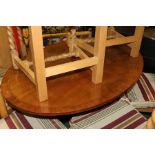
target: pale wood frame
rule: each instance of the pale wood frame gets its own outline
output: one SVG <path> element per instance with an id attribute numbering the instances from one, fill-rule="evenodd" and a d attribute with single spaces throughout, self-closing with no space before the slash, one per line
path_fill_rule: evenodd
<path id="1" fill-rule="evenodd" d="M 94 55 L 94 47 L 88 44 L 81 39 L 76 39 L 75 44 L 81 48 L 87 51 L 93 55 Z"/>
<path id="2" fill-rule="evenodd" d="M 78 53 L 80 58 L 82 59 L 87 58 L 89 58 L 87 54 L 86 54 L 75 44 L 74 43 L 74 47 L 77 52 Z"/>
<path id="3" fill-rule="evenodd" d="M 51 34 L 43 34 L 43 38 L 49 38 L 54 37 L 52 38 L 57 37 L 67 37 L 68 35 L 68 34 L 66 31 L 65 33 L 61 33 Z M 80 32 L 76 32 L 76 36 L 78 36 L 89 35 L 87 36 L 91 35 L 91 31 L 84 31 Z"/>
<path id="4" fill-rule="evenodd" d="M 7 117 L 8 115 L 6 104 L 5 100 L 2 95 L 1 92 L 1 87 L 0 89 L 0 117 L 3 118 Z"/>
<path id="5" fill-rule="evenodd" d="M 96 27 L 96 31 L 94 43 L 94 47 L 87 43 L 86 40 L 79 39 L 75 38 L 75 35 L 68 41 L 68 45 L 70 49 L 70 52 L 73 52 L 74 50 L 81 59 L 82 60 L 79 60 L 63 64 L 45 68 L 44 56 L 43 49 L 43 43 L 42 38 L 61 36 L 68 35 L 68 33 L 42 35 L 42 30 L 40 26 L 31 26 L 30 28 L 29 26 L 30 34 L 30 42 L 34 68 L 34 72 L 32 71 L 27 67 L 25 62 L 16 57 L 14 57 L 15 61 L 17 65 L 29 78 L 36 85 L 38 97 L 40 102 L 48 99 L 47 90 L 46 78 L 52 76 L 80 69 L 87 67 L 91 67 L 92 73 L 92 82 L 96 84 L 101 83 L 103 79 L 103 75 L 104 63 L 106 47 L 112 46 L 115 45 L 128 44 L 132 45 L 131 48 L 131 56 L 133 57 L 137 57 L 139 53 L 139 50 L 142 37 L 144 29 L 144 27 L 136 27 L 135 33 L 133 36 L 125 37 L 124 36 L 117 33 L 116 34 L 116 38 L 108 39 L 107 32 L 109 27 L 105 26 L 98 26 Z M 74 34 L 78 35 L 85 35 L 91 33 L 89 32 L 84 32 L 83 34 L 77 32 Z M 93 56 L 89 57 L 82 49 L 83 49 L 85 50 Z M 114 28 L 111 30 L 115 31 Z"/>
<path id="6" fill-rule="evenodd" d="M 51 76 L 60 74 L 72 71 L 79 69 L 86 68 L 84 67 L 89 67 L 97 64 L 98 60 L 98 58 L 97 57 L 93 57 L 91 58 L 87 58 L 82 60 L 72 61 L 74 62 L 65 63 L 63 64 L 50 67 L 49 67 L 45 69 L 46 77 L 50 77 Z"/>
<path id="7" fill-rule="evenodd" d="M 146 126 L 147 129 L 155 129 L 155 109 L 154 109 L 151 116 L 148 120 Z"/>
<path id="8" fill-rule="evenodd" d="M 100 83 L 102 82 L 103 74 L 104 63 L 105 55 L 106 46 L 107 34 L 108 27 L 106 26 L 103 27 L 99 26 L 97 27 L 96 28 L 95 40 L 94 51 L 94 55 L 98 58 L 98 62 L 97 65 L 95 65 L 92 69 L 92 82 L 96 83 L 94 84 Z"/>
<path id="9" fill-rule="evenodd" d="M 30 28 L 29 26 L 30 38 L 30 44 L 32 55 L 32 57 L 34 64 L 33 63 L 34 68 L 35 80 L 36 84 L 37 92 L 39 99 L 40 102 L 44 101 L 48 99 L 47 91 L 47 87 L 45 73 L 45 67 L 44 56 L 43 45 L 42 34 L 42 30 L 40 26 L 31 26 Z"/>
<path id="10" fill-rule="evenodd" d="M 24 61 L 23 61 L 18 57 L 14 55 L 14 60 L 19 68 L 23 71 L 28 78 L 35 84 L 35 80 L 34 73 L 25 63 Z"/>
<path id="11" fill-rule="evenodd" d="M 141 42 L 143 37 L 144 27 L 142 26 L 136 26 L 135 33 L 134 32 L 135 41 L 136 42 L 132 43 L 131 51 L 130 55 L 133 57 L 137 57 L 139 55 L 140 45 L 141 47 Z"/>

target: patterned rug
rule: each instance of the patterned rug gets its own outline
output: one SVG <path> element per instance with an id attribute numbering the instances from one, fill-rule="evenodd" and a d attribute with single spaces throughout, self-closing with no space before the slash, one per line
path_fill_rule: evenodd
<path id="1" fill-rule="evenodd" d="M 61 122 L 57 119 L 38 118 L 27 116 L 20 113 L 16 111 L 15 111 L 11 113 L 8 117 L 4 119 L 0 119 L 0 129 L 66 129 L 66 128 L 63 124 L 62 122 Z"/>
<path id="2" fill-rule="evenodd" d="M 144 108 L 151 107 L 155 107 L 155 74 L 147 73 L 142 73 L 139 79 L 135 85 L 134 86 L 134 87 L 129 90 L 126 94 L 127 98 L 130 100 L 130 104 L 137 108 Z"/>
<path id="3" fill-rule="evenodd" d="M 127 100 L 122 99 L 114 103 L 96 111 L 91 112 L 86 114 L 77 116 L 72 118 L 70 122 L 70 124 L 71 128 L 88 129 L 129 129 L 144 128 L 146 124 L 146 118 L 145 118 L 132 106 L 131 106 Z"/>
<path id="4" fill-rule="evenodd" d="M 100 109 L 91 112 L 83 115 L 76 116 L 71 118 L 69 122 L 70 126 L 70 127 L 67 128 L 73 129 L 137 129 L 142 129 L 145 127 L 146 123 L 146 118 L 137 111 L 133 106 L 129 105 L 128 101 L 122 99 L 118 101 Z M 66 124 L 66 122 L 61 121 L 58 119 L 44 118 L 40 118 L 32 117 L 28 116 L 16 111 L 13 111 L 8 117 L 4 119 L 0 119 L 0 129 L 65 129 L 68 127 L 64 124 Z"/>

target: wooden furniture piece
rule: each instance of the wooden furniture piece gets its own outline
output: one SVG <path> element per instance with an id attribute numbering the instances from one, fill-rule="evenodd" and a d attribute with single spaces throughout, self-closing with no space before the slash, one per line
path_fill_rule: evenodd
<path id="1" fill-rule="evenodd" d="M 152 115 L 148 120 L 146 126 L 147 129 L 155 129 L 155 108 L 152 113 Z"/>
<path id="2" fill-rule="evenodd" d="M 5 26 L 0 26 L 0 77 L 6 72 L 8 68 L 12 66 L 11 57 L 10 51 L 9 49 L 9 45 L 7 33 L 7 30 Z"/>
<path id="3" fill-rule="evenodd" d="M 52 76 L 87 67 L 93 66 L 92 69 L 92 82 L 96 84 L 102 82 L 104 63 L 105 51 L 106 47 L 116 45 L 128 43 L 132 43 L 131 54 L 129 54 L 133 57 L 137 57 L 139 53 L 139 50 L 142 37 L 144 29 L 144 27 L 136 27 L 135 34 L 134 36 L 126 37 L 119 37 L 121 38 L 107 40 L 107 35 L 108 27 L 96 27 L 96 31 L 94 47 L 93 47 L 86 43 L 82 40 L 76 38 L 76 34 L 75 30 L 72 30 L 70 34 L 68 36 L 69 56 L 74 54 L 81 59 L 76 61 L 63 64 L 56 66 L 45 68 L 44 57 L 43 45 L 42 38 L 43 38 L 42 34 L 41 27 L 37 26 L 34 26 L 30 27 L 30 43 L 33 61 L 34 67 L 34 72 L 33 72 L 27 67 L 25 63 L 18 58 L 17 54 L 12 55 L 15 68 L 20 68 L 29 78 L 36 86 L 38 94 L 39 100 L 40 102 L 44 101 L 48 99 L 47 91 L 46 78 Z M 93 55 L 90 57 L 85 54 L 83 50 L 78 47 L 81 47 L 91 53 Z M 63 56 L 61 55 L 60 55 L 56 57 L 58 58 Z"/>
<path id="4" fill-rule="evenodd" d="M 4 118 L 8 116 L 7 107 L 6 109 L 5 101 L 1 93 L 1 87 L 0 90 L 0 117 Z"/>
<path id="5" fill-rule="evenodd" d="M 33 65 L 33 70 L 30 69 L 27 62 L 20 59 L 15 49 L 11 48 L 13 64 L 14 68 L 16 69 L 20 68 L 31 81 L 31 83 L 21 72 L 11 69 L 9 70 L 3 80 L 2 85 L 2 92 L 5 98 L 10 101 L 10 104 L 14 107 L 22 111 L 33 114 L 51 116 L 69 114 L 80 112 L 94 108 L 111 101 L 120 95 L 132 85 L 136 82 L 142 70 L 143 62 L 141 57 L 139 54 L 139 50 L 144 28 L 137 25 L 134 36 L 125 37 L 116 32 L 112 27 L 109 31 L 115 33 L 115 38 L 110 39 L 107 37 L 108 31 L 108 26 L 100 26 L 96 27 L 96 31 L 94 42 L 94 47 L 87 43 L 87 40 L 77 39 L 76 33 L 73 29 L 68 35 L 68 39 L 67 43 L 69 50 L 65 56 L 60 55 L 49 57 L 57 60 L 61 57 L 68 57 L 74 56 L 79 58 L 74 61 L 72 61 L 45 68 L 44 55 L 41 27 L 37 26 L 30 27 L 30 44 L 32 55 Z M 128 44 L 131 48 L 130 54 L 127 54 L 123 51 L 106 52 L 111 55 L 107 59 L 108 70 L 104 70 L 105 56 L 106 47 L 117 45 L 121 45 L 123 44 Z M 91 70 L 80 71 L 76 73 L 70 71 L 91 67 Z M 66 92 L 65 89 L 72 89 L 66 94 L 60 94 L 61 91 Z M 114 87 L 111 93 L 109 91 L 109 84 Z M 67 72 L 72 72 L 67 74 L 62 77 L 59 75 Z M 50 77 L 52 80 L 45 80 Z M 129 73 L 125 70 L 129 68 Z M 119 61 L 124 62 L 121 65 Z M 10 86 L 10 78 L 12 83 Z M 68 83 L 66 84 L 65 79 Z M 53 54 L 55 51 L 52 51 Z"/>
<path id="6" fill-rule="evenodd" d="M 10 68 L 4 77 L 2 81 L 2 93 L 4 97 L 8 102 L 10 106 L 23 112 L 35 115 L 48 116 L 53 116 L 66 115 L 78 113 L 96 108 L 109 103 L 116 99 L 134 84 L 138 80 L 143 68 L 143 60 L 141 55 L 135 58 L 130 57 L 130 48 L 123 46 L 113 47 L 107 48 L 105 59 L 104 75 L 102 83 L 96 85 L 91 82 L 91 70 L 87 68 L 86 69 L 70 72 L 66 74 L 48 78 L 47 81 L 48 96 L 48 100 L 43 102 L 39 102 L 35 86 L 25 75 L 24 73 L 19 70 L 15 70 L 12 68 Z M 56 44 L 49 47 L 45 48 L 45 53 L 54 49 L 58 50 L 55 52 L 69 51 L 66 44 L 62 43 L 60 44 Z"/>

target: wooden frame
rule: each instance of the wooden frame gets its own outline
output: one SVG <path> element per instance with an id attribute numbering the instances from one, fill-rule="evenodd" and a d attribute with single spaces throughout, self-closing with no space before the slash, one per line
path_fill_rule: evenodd
<path id="1" fill-rule="evenodd" d="M 75 44 L 81 48 L 87 51 L 93 55 L 94 55 L 94 47 L 88 44 L 81 39 L 76 39 Z"/>
<path id="2" fill-rule="evenodd" d="M 135 37 L 135 41 L 132 46 L 131 49 L 131 54 L 129 54 L 133 57 L 137 57 L 139 54 L 140 47 L 143 35 L 144 29 L 144 27 L 142 26 L 137 26 L 135 30 L 134 37 Z"/>
<path id="3" fill-rule="evenodd" d="M 106 26 L 102 27 L 96 27 L 95 41 L 94 50 L 94 54 L 97 58 L 98 56 L 98 61 L 97 65 L 95 65 L 92 69 L 92 80 L 95 84 L 103 82 L 102 81 L 103 73 L 104 63 L 105 53 L 106 47 L 107 33 L 108 27 Z"/>
<path id="4" fill-rule="evenodd" d="M 68 34 L 66 31 L 65 33 L 61 33 L 51 34 L 43 34 L 43 38 L 47 38 L 56 37 L 61 37 L 66 36 L 67 38 Z M 76 36 L 78 36 L 89 35 L 87 36 L 91 35 L 91 31 L 84 31 L 80 32 L 76 32 Z"/>
<path id="5" fill-rule="evenodd" d="M 146 126 L 147 129 L 155 129 L 155 109 L 154 109 L 151 116 L 148 120 Z"/>
<path id="6" fill-rule="evenodd" d="M 32 82 L 36 85 L 38 97 L 40 102 L 44 101 L 48 99 L 47 90 L 46 78 L 52 76 L 80 69 L 87 67 L 91 67 L 92 73 L 92 82 L 96 84 L 101 83 L 103 79 L 103 72 L 106 47 L 112 46 L 116 45 L 127 44 L 131 45 L 131 57 L 137 57 L 139 53 L 140 44 L 143 35 L 144 27 L 137 26 L 135 32 L 134 36 L 125 37 L 115 31 L 114 27 L 110 28 L 115 34 L 116 38 L 112 37 L 108 37 L 108 26 L 97 26 L 96 29 L 95 39 L 91 39 L 94 41 L 94 47 L 86 42 L 91 38 L 85 40 L 76 38 L 76 35 L 90 35 L 90 31 L 82 32 L 77 32 L 73 29 L 70 33 L 50 34 L 42 35 L 42 31 L 41 26 L 29 26 L 30 36 L 30 46 L 32 54 L 34 68 L 34 72 L 30 70 L 26 62 L 21 60 L 15 55 L 13 59 L 18 67 L 25 73 Z M 45 67 L 43 48 L 43 43 L 42 39 L 52 37 L 59 37 L 61 36 L 67 36 L 68 40 L 67 42 L 68 44 L 70 54 L 51 57 L 51 60 L 55 60 L 66 57 L 74 55 L 80 58 L 82 60 L 78 60 L 71 62 L 46 68 Z M 91 56 L 86 55 L 90 52 Z M 83 52 L 87 51 L 88 53 Z"/>
<path id="7" fill-rule="evenodd" d="M 17 65 L 25 74 L 35 85 L 35 81 L 34 72 L 26 65 L 27 64 L 23 61 L 18 57 L 14 55 L 14 59 Z"/>
<path id="8" fill-rule="evenodd" d="M 78 60 L 76 61 L 63 64 L 59 65 L 46 68 L 45 71 L 46 77 L 48 77 L 64 73 L 72 71 L 79 69 L 86 68 L 84 67 L 89 67 L 97 64 L 98 60 L 98 58 L 97 57 L 93 57 L 91 58 L 87 58 L 82 60 Z"/>
<path id="9" fill-rule="evenodd" d="M 45 69 L 44 54 L 43 47 L 42 32 L 41 27 L 37 26 L 31 26 L 33 27 L 29 27 L 30 33 L 30 44 L 32 55 L 33 60 L 34 64 L 34 70 L 36 86 L 39 99 L 40 102 L 44 101 L 48 99 L 47 91 L 47 87 L 45 73 Z"/>
<path id="10" fill-rule="evenodd" d="M 1 92 L 1 88 L 0 91 L 0 117 L 3 118 L 7 117 L 8 115 L 7 109 L 6 106 L 5 100 L 2 95 Z"/>

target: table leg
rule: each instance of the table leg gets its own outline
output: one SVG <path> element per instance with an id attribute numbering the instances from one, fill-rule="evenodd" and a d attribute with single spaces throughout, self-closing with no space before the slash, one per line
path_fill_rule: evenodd
<path id="1" fill-rule="evenodd" d="M 1 89 L 0 92 L 0 117 L 3 118 L 7 117 L 8 115 L 7 108 L 6 107 L 5 100 L 2 95 L 1 93 Z"/>

